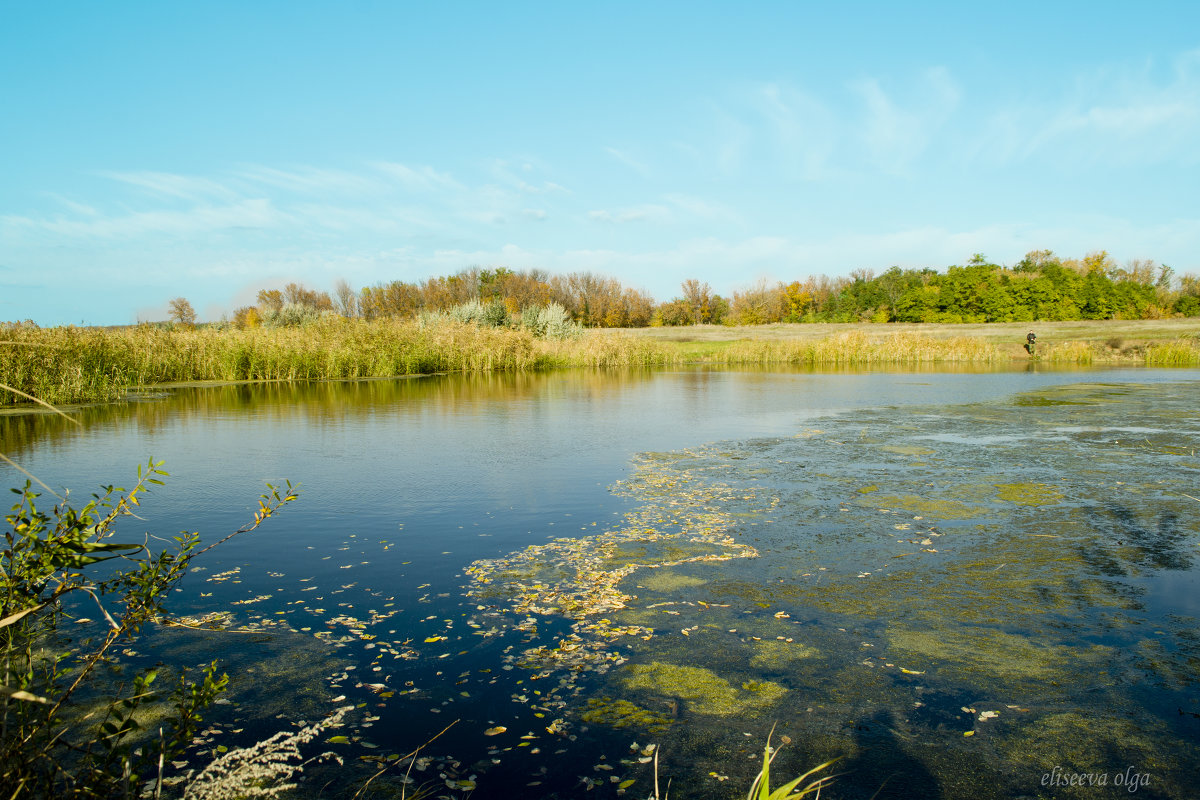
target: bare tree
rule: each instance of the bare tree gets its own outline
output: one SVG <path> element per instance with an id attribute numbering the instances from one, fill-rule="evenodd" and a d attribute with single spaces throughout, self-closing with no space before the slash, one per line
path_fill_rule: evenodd
<path id="1" fill-rule="evenodd" d="M 337 310 L 343 316 L 348 318 L 357 316 L 358 310 L 358 293 L 353 290 L 348 282 L 344 279 L 339 279 L 335 284 L 335 292 L 337 300 Z"/>
<path id="2" fill-rule="evenodd" d="M 196 320 L 196 313 L 193 307 L 189 301 L 182 297 L 173 298 L 169 303 L 169 318 L 173 321 L 183 325 L 194 325 Z"/>

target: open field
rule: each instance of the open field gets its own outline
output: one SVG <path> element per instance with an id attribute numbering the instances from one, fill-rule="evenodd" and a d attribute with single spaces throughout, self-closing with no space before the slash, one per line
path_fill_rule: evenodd
<path id="1" fill-rule="evenodd" d="M 861 331 L 873 339 L 882 340 L 896 333 L 915 333 L 938 339 L 962 337 L 978 338 L 1001 346 L 1014 343 L 1019 350 L 1028 331 L 1035 330 L 1041 342 L 1073 340 L 1092 342 L 1102 342 L 1114 337 L 1123 338 L 1132 343 L 1157 341 L 1185 336 L 1200 336 L 1200 316 L 1157 320 L 1088 320 L 1082 321 L 967 324 L 905 323 L 833 323 L 791 324 L 783 323 L 755 326 L 734 326 L 712 325 L 620 329 L 625 333 L 674 342 L 727 341 L 742 339 L 786 340 L 791 339 L 813 340 L 851 331 Z"/>
<path id="2" fill-rule="evenodd" d="M 918 336 L 941 341 L 967 339 L 996 346 L 1002 355 L 1014 358 L 1028 358 L 1023 348 L 1026 334 L 1031 330 L 1037 332 L 1039 349 L 1044 355 L 1053 351 L 1089 352 L 1091 356 L 1085 363 L 1101 362 L 1142 361 L 1149 347 L 1184 338 L 1200 344 L 1200 317 L 1154 320 L 1101 320 L 971 324 L 857 323 L 774 324 L 755 326 L 734 326 L 712 325 L 623 329 L 623 333 L 672 343 L 683 353 L 699 359 L 709 359 L 740 341 L 791 343 L 814 342 L 851 333 L 860 333 L 872 342 L 882 343 L 899 335 Z"/>
<path id="3" fill-rule="evenodd" d="M 0 338 L 0 384 L 17 391 L 0 391 L 0 406 L 26 403 L 29 395 L 56 404 L 116 400 L 133 388 L 200 381 L 300 381 L 356 379 L 433 373 L 532 370 L 572 367 L 666 366 L 691 363 L 862 366 L 890 364 L 997 364 L 1030 358 L 1022 347 L 1030 324 L 784 324 L 747 327 L 707 326 L 613 330 L 590 329 L 562 340 L 541 339 L 528 331 L 450 322 L 428 326 L 412 322 L 335 319 L 305 327 L 238 329 L 83 328 L 11 329 Z M 1036 323 L 1038 358 L 1051 363 L 1078 364 L 1109 363 L 1184 366 L 1200 364 L 1200 318 L 1172 320 Z"/>

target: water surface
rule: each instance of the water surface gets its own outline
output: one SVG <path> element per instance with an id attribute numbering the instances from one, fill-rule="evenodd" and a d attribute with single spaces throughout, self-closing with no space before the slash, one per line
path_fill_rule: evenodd
<path id="1" fill-rule="evenodd" d="M 345 703 L 360 704 L 345 752 L 353 758 L 405 753 L 457 719 L 412 773 L 451 792 L 493 796 L 646 795 L 651 792 L 647 745 L 657 744 L 678 797 L 733 797 L 748 784 L 771 724 L 792 741 L 776 763 L 783 775 L 837 755 L 845 772 L 829 797 L 976 797 L 1071 796 L 1041 781 L 1053 771 L 1115 775 L 1129 766 L 1150 777 L 1140 796 L 1187 797 L 1197 744 L 1196 554 L 1200 495 L 1196 371 L 836 373 L 684 370 L 422 378 L 346 383 L 207 387 L 82 411 L 82 430 L 42 415 L 0 417 L 0 448 L 48 483 L 84 494 L 102 483 L 131 483 L 133 467 L 153 454 L 174 476 L 144 504 L 142 529 L 168 535 L 186 528 L 216 538 L 247 520 L 263 481 L 302 483 L 303 497 L 261 530 L 212 552 L 171 604 L 179 615 L 225 614 L 219 621 L 252 633 L 156 630 L 128 657 L 191 666 L 221 656 L 236 687 L 214 716 L 208 744 L 240 745 Z M 361 779 L 345 768 L 332 777 L 343 788 Z"/>

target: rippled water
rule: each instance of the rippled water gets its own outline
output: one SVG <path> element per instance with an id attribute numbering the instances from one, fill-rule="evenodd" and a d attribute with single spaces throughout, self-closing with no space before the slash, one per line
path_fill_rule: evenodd
<path id="1" fill-rule="evenodd" d="M 329 797 L 362 783 L 377 758 L 406 753 L 452 722 L 411 774 L 452 794 L 555 796 L 645 796 L 652 791 L 648 744 L 661 747 L 660 773 L 678 798 L 744 795 L 770 727 L 791 740 L 775 764 L 780 776 L 841 756 L 831 798 L 1092 796 L 1100 789 L 1046 785 L 1082 773 L 1137 785 L 1138 796 L 1189 797 L 1198 750 L 1197 546 L 1200 541 L 1200 430 L 1195 371 L 1131 371 L 1084 373 L 567 372 L 533 376 L 447 377 L 342 384 L 208 387 L 86 411 L 82 431 L 48 417 L 0 417 L 0 447 L 48 483 L 84 493 L 101 483 L 123 482 L 149 454 L 166 460 L 174 478 L 145 505 L 146 528 L 162 534 L 190 528 L 215 538 L 245 521 L 263 480 L 302 482 L 303 497 L 261 531 L 216 550 L 172 603 L 179 615 L 227 614 L 222 622 L 246 632 L 153 631 L 128 660 L 192 666 L 220 656 L 235 684 L 204 746 L 244 744 L 344 703 L 361 704 L 342 749 L 358 767 L 312 772 Z M 390 771 L 371 786 L 399 786 Z"/>

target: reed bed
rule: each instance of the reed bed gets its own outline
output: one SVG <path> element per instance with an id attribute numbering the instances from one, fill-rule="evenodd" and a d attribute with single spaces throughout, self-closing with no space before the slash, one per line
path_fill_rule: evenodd
<path id="1" fill-rule="evenodd" d="M 0 334 L 0 383 L 55 404 L 118 400 L 132 387 L 195 381 L 307 381 L 385 377 L 442 372 L 518 371 L 570 366 L 628 366 L 669 364 L 675 356 L 667 345 L 626 335 L 586 335 L 563 341 L 543 340 L 524 330 L 485 327 L 449 321 L 427 326 L 412 322 L 372 322 L 332 319 L 304 327 L 238 330 L 137 328 L 117 329 L 14 329 Z M 0 391 L 0 405 L 21 402 L 23 398 Z"/>
<path id="2" fill-rule="evenodd" d="M 1080 341 L 1067 341 L 1053 344 L 1044 350 L 1038 348 L 1039 356 L 1042 360 L 1054 363 L 1061 363 L 1083 365 L 1091 365 L 1098 355 L 1095 347 L 1092 343 Z"/>
<path id="3" fill-rule="evenodd" d="M 131 388 L 196 381 L 300 381 L 337 380 L 433 373 L 538 370 L 565 367 L 669 366 L 698 361 L 714 365 L 785 364 L 808 366 L 865 366 L 891 364 L 1000 363 L 1012 358 L 996 345 L 978 337 L 937 338 L 913 332 L 897 332 L 879 339 L 857 329 L 814 340 L 742 340 L 696 353 L 681 345 L 643 336 L 590 330 L 562 340 L 539 338 L 528 330 L 488 327 L 448 320 L 424 325 L 414 322 L 350 320 L 331 318 L 303 327 L 246 329 L 168 329 L 146 326 L 121 329 L 57 328 L 13 328 L 0 332 L 0 383 L 55 404 L 106 401 L 122 398 Z M 1200 365 L 1200 340 L 1184 339 L 1150 346 L 1145 355 L 1146 364 L 1166 366 Z M 1084 342 L 1063 342 L 1038 355 L 1051 362 L 1090 364 L 1096 356 L 1095 348 Z M 24 402 L 22 397 L 0 390 L 0 406 Z"/>
<path id="4" fill-rule="evenodd" d="M 110 400 L 123 396 L 130 387 L 188 381 L 302 381 L 392 376 L 433 372 L 536 369 L 554 365 L 528 333 L 453 323 L 424 328 L 414 323 L 372 323 L 336 320 L 305 327 L 217 331 L 209 329 L 164 330 L 147 326 L 116 330 L 64 328 L 7 330 L 0 348 L 0 382 L 55 404 Z M 2 402 L 20 400 L 6 393 Z"/>
<path id="5" fill-rule="evenodd" d="M 1200 339 L 1193 337 L 1182 337 L 1172 341 L 1154 344 L 1147 348 L 1145 359 L 1147 366 L 1200 366 Z"/>

